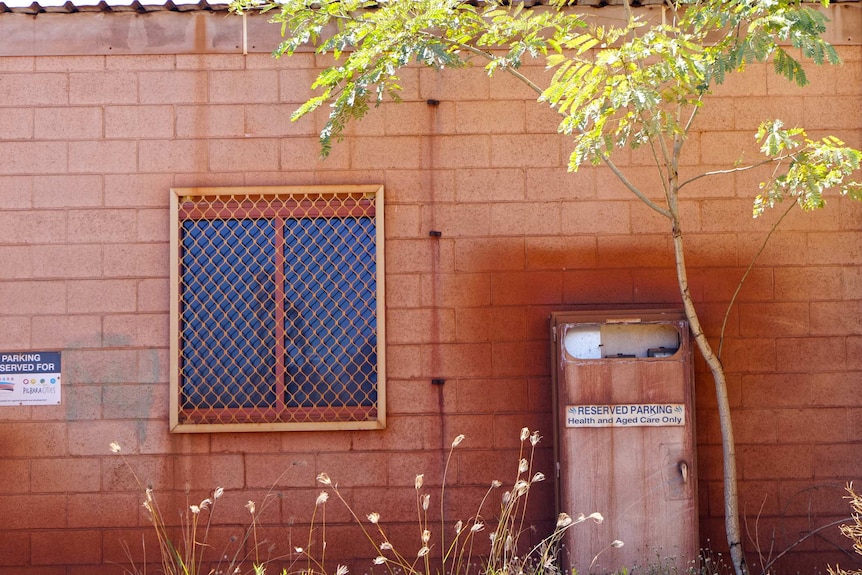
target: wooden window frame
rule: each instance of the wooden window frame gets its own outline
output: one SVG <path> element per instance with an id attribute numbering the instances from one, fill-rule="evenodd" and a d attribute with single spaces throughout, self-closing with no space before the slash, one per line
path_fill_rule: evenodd
<path id="1" fill-rule="evenodd" d="M 170 296 L 170 431 L 179 433 L 312 430 L 342 430 L 383 429 L 386 423 L 385 323 L 383 187 L 375 185 L 344 185 L 340 186 L 280 186 L 173 188 L 170 195 Z M 203 211 L 183 205 L 204 197 L 287 197 L 292 198 L 315 197 L 362 196 L 373 203 L 375 231 L 376 317 L 376 403 L 374 408 L 340 406 L 340 419 L 328 419 L 313 412 L 321 407 L 284 407 L 283 392 L 287 375 L 283 366 L 276 369 L 276 398 L 276 404 L 268 409 L 255 408 L 255 419 L 231 423 L 198 421 L 184 413 L 181 404 L 182 386 L 181 347 L 183 343 L 181 279 L 183 250 L 180 230 L 184 222 L 195 219 L 216 220 L 236 218 L 237 209 L 248 219 L 274 218 L 273 210 L 259 209 L 251 202 L 245 207 L 215 202 Z M 350 210 L 312 207 L 303 209 L 303 217 L 343 218 L 351 215 Z M 284 355 L 285 342 L 284 315 L 276 311 L 276 364 L 280 364 L 278 353 Z M 296 415 L 303 411 L 303 421 L 276 421 L 287 412 Z M 277 270 L 284 264 L 284 254 L 276 249 L 274 265 Z M 276 282 L 276 301 L 284 296 L 283 283 Z M 218 410 L 225 413 L 232 408 L 222 407 Z"/>

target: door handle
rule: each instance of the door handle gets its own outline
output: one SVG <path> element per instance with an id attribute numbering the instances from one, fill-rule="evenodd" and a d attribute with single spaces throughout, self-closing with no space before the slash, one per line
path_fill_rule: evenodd
<path id="1" fill-rule="evenodd" d="M 687 484 L 688 482 L 689 473 L 688 464 L 684 461 L 680 461 L 678 464 L 678 468 L 681 475 L 683 484 Z"/>

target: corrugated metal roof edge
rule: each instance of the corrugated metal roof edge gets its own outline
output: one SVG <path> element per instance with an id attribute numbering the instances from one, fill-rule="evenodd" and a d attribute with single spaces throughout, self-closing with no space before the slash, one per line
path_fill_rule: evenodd
<path id="1" fill-rule="evenodd" d="M 0 0 L 0 13 L 14 13 L 32 15 L 47 13 L 101 12 L 106 13 L 116 12 L 125 13 L 131 12 L 140 13 L 161 12 L 165 11 L 176 12 L 201 11 L 228 11 L 229 1 L 220 1 L 210 2 L 203 0 L 188 3 L 182 2 L 176 3 L 171 0 L 157 1 L 141 0 L 133 0 L 130 4 L 118 5 L 102 0 L 96 4 L 76 4 L 73 0 L 69 0 L 60 5 L 44 5 L 37 1 L 25 6 L 10 6 Z M 579 0 L 577 4 L 586 7 L 597 8 L 613 5 L 623 5 L 622 0 Z M 634 7 L 664 4 L 664 0 L 631 0 Z M 522 3 L 529 7 L 548 4 L 547 0 L 510 0 L 518 3 Z M 858 3 L 862 0 L 833 0 L 833 3 Z M 481 4 L 483 0 L 467 0 L 473 5 Z M 820 3 L 815 0 L 809 0 L 813 3 Z"/>
<path id="2" fill-rule="evenodd" d="M 0 13 L 13 13 L 29 15 L 35 15 L 49 13 L 68 13 L 93 12 L 101 13 L 124 12 L 146 13 L 167 11 L 176 12 L 199 11 L 228 11 L 229 2 L 217 2 L 211 3 L 206 0 L 201 0 L 197 2 L 176 4 L 171 0 L 167 0 L 162 3 L 145 3 L 135 0 L 129 4 L 119 5 L 113 5 L 103 0 L 96 4 L 79 5 L 70 0 L 60 5 L 43 5 L 38 2 L 33 2 L 27 6 L 10 6 L 0 1 Z"/>

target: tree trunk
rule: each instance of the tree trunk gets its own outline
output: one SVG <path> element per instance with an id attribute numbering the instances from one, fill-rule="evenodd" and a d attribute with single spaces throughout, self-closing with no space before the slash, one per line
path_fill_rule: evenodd
<path id="1" fill-rule="evenodd" d="M 725 514 L 725 525 L 730 555 L 736 575 L 748 575 L 748 570 L 743 553 L 738 505 L 737 476 L 735 457 L 735 443 L 732 425 L 725 372 L 722 363 L 713 350 L 702 328 L 689 290 L 683 246 L 683 238 L 679 224 L 678 207 L 675 201 L 670 201 L 669 205 L 673 223 L 673 239 L 677 278 L 684 308 L 693 336 L 712 374 L 715 385 L 722 441 Z"/>

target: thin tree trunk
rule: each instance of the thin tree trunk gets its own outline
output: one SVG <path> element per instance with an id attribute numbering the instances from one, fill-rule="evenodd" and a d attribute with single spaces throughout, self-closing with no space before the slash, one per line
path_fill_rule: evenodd
<path id="1" fill-rule="evenodd" d="M 725 372 L 722 363 L 713 350 L 701 326 L 689 289 L 684 254 L 682 233 L 680 229 L 676 202 L 672 201 L 670 207 L 673 223 L 673 240 L 677 277 L 685 312 L 694 338 L 712 374 L 715 385 L 722 441 L 724 481 L 725 525 L 730 554 L 736 575 L 748 575 L 748 570 L 743 553 L 738 505 L 737 476 L 735 457 L 735 446 Z"/>

